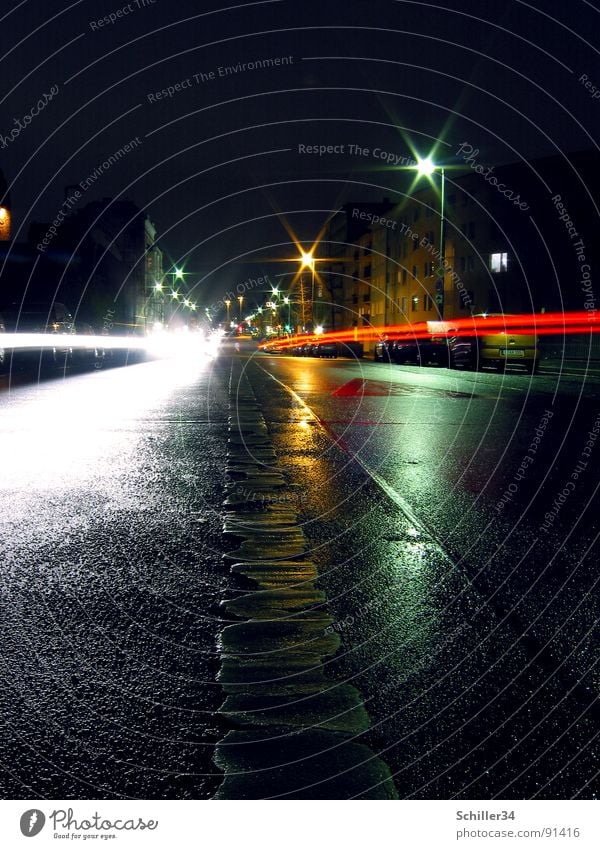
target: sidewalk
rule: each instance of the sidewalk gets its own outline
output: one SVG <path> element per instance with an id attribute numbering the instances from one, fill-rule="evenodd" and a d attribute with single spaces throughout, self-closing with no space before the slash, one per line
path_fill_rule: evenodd
<path id="1" fill-rule="evenodd" d="M 566 374 L 583 375 L 587 373 L 587 377 L 600 378 L 600 359 L 566 358 L 563 359 L 557 358 L 540 359 L 539 370 L 540 374 L 557 374 L 561 373 Z"/>

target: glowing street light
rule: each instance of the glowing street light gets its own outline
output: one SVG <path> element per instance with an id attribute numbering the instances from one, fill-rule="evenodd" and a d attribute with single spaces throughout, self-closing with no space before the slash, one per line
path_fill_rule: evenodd
<path id="1" fill-rule="evenodd" d="M 310 312 L 310 316 L 311 326 L 314 326 L 314 305 L 315 283 L 315 259 L 312 252 L 302 252 L 301 257 L 301 270 L 305 268 L 310 268 L 311 272 L 311 289 Z M 303 317 L 304 322 L 304 302 L 302 307 Z M 302 291 L 302 301 L 304 300 Z"/>
<path id="2" fill-rule="evenodd" d="M 156 281 L 154 287 L 156 292 L 162 292 L 163 290 L 163 285 L 160 281 Z"/>
<path id="3" fill-rule="evenodd" d="M 424 158 L 424 159 L 417 157 L 417 162 L 416 166 L 417 173 L 419 177 L 429 177 L 433 174 L 437 167 L 432 160 L 431 157 Z"/>
<path id="4" fill-rule="evenodd" d="M 291 302 L 289 297 L 285 296 L 283 299 L 283 303 L 288 306 L 288 323 L 287 321 L 288 328 L 291 328 Z"/>
<path id="5" fill-rule="evenodd" d="M 229 299 L 225 299 L 224 304 L 225 302 L 226 310 L 226 320 L 228 326 L 230 322 L 230 312 L 231 300 Z"/>
<path id="6" fill-rule="evenodd" d="M 239 303 L 239 315 L 241 321 L 242 316 L 242 312 L 244 297 L 243 295 L 238 295 L 237 299 Z"/>
<path id="7" fill-rule="evenodd" d="M 184 274 L 183 269 L 179 268 L 180 267 L 175 267 L 174 271 L 174 275 L 175 279 L 183 281 L 184 279 Z"/>
<path id="8" fill-rule="evenodd" d="M 436 282 L 436 304 L 440 320 L 443 318 L 444 306 L 445 260 L 445 170 L 443 166 L 437 166 L 430 156 L 423 158 L 416 156 L 416 166 L 413 166 L 417 173 L 417 177 L 426 177 L 431 179 L 436 170 L 440 172 L 441 180 L 440 203 L 440 261 L 439 276 Z"/>

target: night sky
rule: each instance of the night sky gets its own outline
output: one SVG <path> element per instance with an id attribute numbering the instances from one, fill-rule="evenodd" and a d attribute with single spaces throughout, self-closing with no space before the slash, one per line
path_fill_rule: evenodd
<path id="1" fill-rule="evenodd" d="M 462 141 L 479 149 L 481 163 L 500 164 L 552 154 L 595 149 L 600 108 L 600 12 L 591 2 L 442 0 L 437 3 L 401 0 L 295 2 L 283 0 L 239 4 L 157 0 L 56 3 L 29 0 L 13 5 L 4 1 L 1 19 L 2 109 L 0 116 L 0 165 L 11 187 L 15 240 L 25 240 L 31 221 L 51 221 L 63 201 L 65 187 L 87 179 L 111 154 L 139 137 L 132 151 L 92 182 L 79 204 L 106 197 L 128 197 L 151 214 L 169 263 L 184 260 L 200 302 L 235 286 L 250 274 L 278 273 L 268 259 L 297 253 L 281 218 L 308 249 L 330 213 L 349 200 L 379 200 L 407 189 L 410 177 L 372 153 L 376 150 L 399 157 L 434 151 L 438 160 L 452 166 Z M 298 145 L 335 145 L 335 151 L 323 155 L 299 153 Z M 46 94 L 44 108 L 24 125 L 23 120 Z M 242 68 L 268 59 L 271 67 Z M 351 144 L 372 151 L 363 156 Z M 171 96 L 158 93 L 179 85 Z"/>

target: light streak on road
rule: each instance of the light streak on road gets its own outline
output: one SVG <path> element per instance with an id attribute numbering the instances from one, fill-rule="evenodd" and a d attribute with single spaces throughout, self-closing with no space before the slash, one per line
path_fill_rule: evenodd
<path id="1" fill-rule="evenodd" d="M 509 315 L 484 314 L 461 319 L 430 321 L 381 326 L 371 326 L 324 333 L 305 334 L 275 339 L 262 344 L 261 349 L 268 351 L 274 348 L 282 350 L 306 344 L 332 342 L 371 342 L 389 338 L 400 341 L 411 341 L 429 339 L 433 336 L 461 337 L 494 335 L 500 333 L 541 336 L 548 335 L 590 335 L 600 332 L 600 321 L 594 309 L 580 312 Z"/>
<path id="2" fill-rule="evenodd" d="M 214 333 L 207 337 L 203 333 L 195 331 L 162 331 L 158 330 L 143 337 L 128 336 L 86 335 L 82 334 L 9 332 L 0 334 L 0 348 L 16 351 L 23 350 L 87 350 L 92 349 L 115 350 L 135 350 L 144 351 L 153 356 L 162 357 L 176 357 L 202 355 L 215 356 L 220 336 Z"/>

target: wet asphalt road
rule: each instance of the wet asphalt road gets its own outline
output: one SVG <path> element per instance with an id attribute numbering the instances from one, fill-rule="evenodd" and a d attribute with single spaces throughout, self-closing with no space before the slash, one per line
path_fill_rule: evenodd
<path id="1" fill-rule="evenodd" d="M 0 666 L 0 787 L 3 798 L 208 797 L 219 783 L 211 757 L 219 729 L 213 715 L 222 699 L 215 678 L 216 613 L 225 578 L 221 568 L 221 506 L 228 389 L 218 368 L 198 367 L 188 372 L 155 362 L 22 386 L 0 395 L 1 485 Z"/>
<path id="2" fill-rule="evenodd" d="M 597 797 L 600 760 L 596 623 L 599 617 L 596 532 L 598 447 L 589 435 L 600 413 L 599 382 L 518 375 L 464 374 L 364 362 L 309 360 L 257 355 L 246 368 L 289 485 L 285 502 L 295 504 L 343 647 L 326 665 L 329 677 L 358 686 L 373 723 L 363 740 L 390 765 L 400 797 L 441 798 Z M 220 602 L 232 582 L 223 563 L 222 513 L 229 365 L 225 359 L 186 372 L 155 362 L 18 388 L 0 395 L 2 556 L 1 593 L 0 786 L 3 797 L 209 797 L 220 780 L 211 755 L 223 728 L 215 713 L 223 698 L 216 679 Z"/>
<path id="3" fill-rule="evenodd" d="M 598 382 L 543 376 L 462 373 L 372 363 L 270 357 L 256 360 L 248 372 L 270 415 L 276 446 L 299 488 L 307 535 L 345 647 L 332 664 L 331 675 L 345 676 L 362 689 L 374 724 L 368 741 L 389 762 L 401 797 L 596 797 L 598 793 L 598 616 L 597 476 Z"/>

